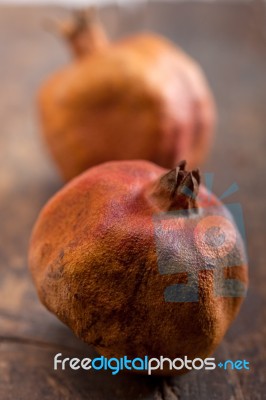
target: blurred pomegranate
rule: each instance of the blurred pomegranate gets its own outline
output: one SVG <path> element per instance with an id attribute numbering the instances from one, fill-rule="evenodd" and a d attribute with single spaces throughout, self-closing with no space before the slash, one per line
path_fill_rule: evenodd
<path id="1" fill-rule="evenodd" d="M 41 87 L 39 95 L 39 107 L 43 133 L 52 154 L 64 178 L 68 180 L 90 167 L 106 161 L 128 159 L 146 159 L 168 168 L 173 168 L 181 159 L 186 158 L 190 167 L 200 164 L 205 159 L 211 143 L 215 117 L 215 110 L 213 99 L 204 76 L 198 64 L 181 50 L 165 39 L 152 33 L 143 33 L 112 43 L 107 38 L 98 21 L 86 13 L 78 12 L 74 20 L 62 24 L 60 29 L 66 38 L 74 54 L 74 59 L 72 63 L 51 76 Z"/>

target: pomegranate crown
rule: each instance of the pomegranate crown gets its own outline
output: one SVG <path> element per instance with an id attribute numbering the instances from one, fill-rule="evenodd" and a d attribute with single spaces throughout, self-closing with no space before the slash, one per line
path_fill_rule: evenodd
<path id="1" fill-rule="evenodd" d="M 190 171 L 186 171 L 186 161 L 181 161 L 177 166 L 166 174 L 161 177 L 155 190 L 154 194 L 159 200 L 160 198 L 164 209 L 165 207 L 168 211 L 173 210 L 185 210 L 192 209 L 196 211 L 198 208 L 196 198 L 199 190 L 200 180 L 200 174 L 198 169 Z"/>

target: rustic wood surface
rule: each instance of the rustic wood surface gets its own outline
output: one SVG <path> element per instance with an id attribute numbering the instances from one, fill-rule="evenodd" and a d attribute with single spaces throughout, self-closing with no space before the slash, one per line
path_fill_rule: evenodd
<path id="1" fill-rule="evenodd" d="M 257 400 L 266 398 L 265 373 L 265 290 L 266 286 L 265 249 L 266 237 L 265 216 L 265 178 L 266 162 L 265 153 L 266 131 L 266 11 L 261 2 L 222 3 L 156 4 L 123 11 L 117 7 L 107 7 L 101 11 L 102 18 L 112 38 L 144 28 L 160 32 L 179 43 L 201 63 L 206 72 L 216 97 L 219 113 L 219 126 L 213 153 L 204 171 L 215 172 L 214 192 L 219 195 L 236 181 L 241 190 L 224 201 L 241 203 L 244 211 L 247 235 L 250 270 L 250 288 L 242 310 L 215 354 L 217 360 L 234 359 L 247 359 L 250 363 L 251 371 L 200 371 L 170 380 L 123 374 L 114 377 L 107 373 L 89 373 L 78 371 L 53 372 L 53 356 L 58 352 L 74 356 L 88 356 L 93 354 L 92 350 L 78 341 L 70 331 L 40 305 L 27 269 L 27 249 L 30 231 L 40 209 L 53 193 L 63 185 L 39 138 L 38 123 L 35 112 L 34 96 L 41 81 L 51 72 L 68 61 L 68 51 L 61 41 L 43 29 L 45 19 L 51 15 L 63 16 L 68 12 L 58 8 L 0 8 L 0 214 L 1 218 L 0 241 L 0 400 L 26 400 L 133 399 L 174 400 L 178 399 Z"/>

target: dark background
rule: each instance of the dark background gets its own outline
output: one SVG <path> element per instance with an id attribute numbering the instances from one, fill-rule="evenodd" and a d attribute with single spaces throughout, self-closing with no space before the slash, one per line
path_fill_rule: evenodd
<path id="1" fill-rule="evenodd" d="M 250 269 L 250 290 L 240 313 L 215 354 L 216 360 L 245 359 L 250 362 L 251 371 L 200 371 L 172 379 L 162 379 L 120 374 L 114 378 L 110 373 L 62 372 L 53 372 L 53 356 L 61 351 L 64 356 L 89 356 L 93 351 L 78 341 L 70 331 L 40 305 L 27 268 L 27 247 L 31 229 L 40 209 L 53 193 L 63 185 L 41 142 L 35 110 L 35 94 L 40 83 L 47 75 L 68 61 L 70 55 L 61 40 L 43 29 L 47 17 L 56 15 L 62 17 L 68 12 L 58 8 L 0 7 L 0 222 L 0 396 L 1 400 L 117 399 L 174 400 L 178 399 L 257 400 L 266 398 L 265 373 L 265 255 L 266 237 L 265 216 L 266 66 L 266 7 L 260 1 L 248 2 L 151 4 L 128 9 L 108 6 L 99 12 L 112 39 L 142 29 L 160 32 L 180 45 L 201 64 L 208 78 L 216 99 L 219 113 L 219 122 L 215 144 L 211 157 L 203 172 L 215 172 L 214 191 L 219 197 L 232 183 L 237 182 L 241 190 L 224 200 L 227 202 L 240 202 L 244 210 Z"/>

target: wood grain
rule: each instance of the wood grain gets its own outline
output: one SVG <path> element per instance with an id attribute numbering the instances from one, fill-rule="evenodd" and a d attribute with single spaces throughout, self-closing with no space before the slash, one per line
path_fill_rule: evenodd
<path id="1" fill-rule="evenodd" d="M 45 310 L 39 303 L 27 269 L 27 247 L 31 229 L 41 206 L 63 185 L 39 138 L 38 123 L 35 113 L 35 93 L 42 79 L 69 60 L 68 52 L 59 39 L 43 30 L 44 22 L 50 16 L 64 16 L 67 12 L 59 8 L 22 8 L 0 7 L 0 195 L 1 234 L 0 247 L 0 400 L 121 399 L 185 400 L 189 399 L 236 400 L 259 400 L 266 398 L 265 373 L 265 245 L 266 239 L 265 214 L 265 186 L 266 66 L 265 8 L 261 2 L 226 3 L 152 4 L 122 11 L 117 7 L 107 7 L 100 12 L 111 38 L 116 38 L 126 33 L 150 29 L 160 32 L 181 45 L 200 62 L 206 72 L 216 97 L 220 119 L 214 150 L 204 171 L 215 172 L 214 192 L 220 195 L 235 181 L 241 190 L 224 201 L 241 203 L 244 211 L 247 235 L 250 270 L 250 290 L 240 314 L 215 354 L 216 360 L 247 359 L 250 363 L 251 371 L 200 371 L 169 380 L 121 374 L 115 377 L 107 373 L 96 373 L 53 371 L 53 357 L 58 352 L 73 356 L 88 356 L 94 354 L 92 350 L 77 340 L 70 331 Z"/>

